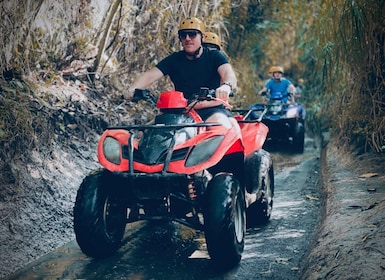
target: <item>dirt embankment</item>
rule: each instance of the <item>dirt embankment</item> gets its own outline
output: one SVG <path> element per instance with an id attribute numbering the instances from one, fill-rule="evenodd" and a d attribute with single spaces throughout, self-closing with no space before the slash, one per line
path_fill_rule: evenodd
<path id="1" fill-rule="evenodd" d="M 39 88 L 28 88 L 29 84 L 16 80 L 11 81 L 0 81 L 0 109 L 0 142 L 1 146 L 0 169 L 0 213 L 1 217 L 0 238 L 1 249 L 0 262 L 0 279 L 29 262 L 74 239 L 72 212 L 77 190 L 83 178 L 92 170 L 98 168 L 96 153 L 98 138 L 108 125 L 140 123 L 147 120 L 148 115 L 153 114 L 153 108 L 146 104 L 135 104 L 121 100 L 120 95 L 103 93 L 108 89 L 100 90 L 88 89 L 78 81 L 58 81 L 55 85 L 38 84 Z M 23 137 L 18 138 L 8 131 L 18 129 Z"/>
<path id="2" fill-rule="evenodd" d="M 356 155 L 344 152 L 331 141 L 323 151 L 322 177 L 324 186 L 322 191 L 324 198 L 324 214 L 323 221 L 308 257 L 302 279 L 306 280 L 321 279 L 385 279 L 385 154 L 372 154 Z"/>

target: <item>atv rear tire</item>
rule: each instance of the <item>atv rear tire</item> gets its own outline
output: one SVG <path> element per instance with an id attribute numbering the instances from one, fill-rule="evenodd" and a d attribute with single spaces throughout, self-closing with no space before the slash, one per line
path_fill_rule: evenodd
<path id="1" fill-rule="evenodd" d="M 247 191 L 250 193 L 255 193 L 260 194 L 260 198 L 246 209 L 247 224 L 247 228 L 249 228 L 266 223 L 270 219 L 273 207 L 274 187 L 274 177 L 273 162 L 269 153 L 264 150 L 259 150 L 247 157 L 245 162 Z"/>
<path id="2" fill-rule="evenodd" d="M 74 229 L 77 242 L 82 251 L 88 256 L 95 258 L 102 258 L 111 255 L 120 247 L 126 224 L 126 209 L 125 204 L 122 198 L 124 196 L 121 191 L 121 183 L 118 178 L 106 170 L 100 170 L 95 173 L 88 175 L 83 181 L 78 191 L 74 208 Z"/>
<path id="3" fill-rule="evenodd" d="M 223 269 L 227 269 L 232 267 L 239 263 L 244 249 L 244 240 L 246 228 L 245 203 L 244 194 L 244 190 L 231 174 L 227 173 L 219 173 L 209 182 L 206 193 L 206 201 L 204 214 L 205 234 L 208 251 L 214 265 Z"/>
<path id="4" fill-rule="evenodd" d="M 299 122 L 298 122 L 294 130 L 293 140 L 292 141 L 293 151 L 297 153 L 303 153 L 304 151 L 304 145 L 305 133 L 305 129 L 303 123 Z"/>

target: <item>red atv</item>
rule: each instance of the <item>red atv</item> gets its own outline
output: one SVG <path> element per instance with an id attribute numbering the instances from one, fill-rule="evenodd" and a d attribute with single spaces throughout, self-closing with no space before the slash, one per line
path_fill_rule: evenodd
<path id="1" fill-rule="evenodd" d="M 248 114 L 235 116 L 241 128 L 242 135 L 217 123 L 205 123 L 193 108 L 196 103 L 203 100 L 213 100 L 213 90 L 203 89 L 194 98 L 187 110 L 187 101 L 181 92 L 173 91 L 162 92 L 155 105 L 160 111 L 151 125 L 133 125 L 108 128 L 101 136 L 98 147 L 98 158 L 103 168 L 88 175 L 83 181 L 78 191 L 74 208 L 74 228 L 77 242 L 84 253 L 89 256 L 99 258 L 110 255 L 119 249 L 126 224 L 140 220 L 165 219 L 178 222 L 195 229 L 204 231 L 209 254 L 214 264 L 224 267 L 232 267 L 240 261 L 243 252 L 246 227 L 251 227 L 269 220 L 273 205 L 274 183 L 273 164 L 269 153 L 262 149 L 269 129 L 260 120 L 247 120 Z M 136 90 L 134 98 L 139 96 L 147 98 L 152 95 L 146 90 Z"/>

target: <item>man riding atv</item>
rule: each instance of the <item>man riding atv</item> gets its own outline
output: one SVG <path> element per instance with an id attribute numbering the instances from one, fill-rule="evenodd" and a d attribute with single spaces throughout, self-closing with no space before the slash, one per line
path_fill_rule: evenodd
<path id="1" fill-rule="evenodd" d="M 132 84 L 129 90 L 125 95 L 126 100 L 132 98 L 134 93 L 135 89 L 142 89 L 146 88 L 154 82 L 168 75 L 173 83 L 176 90 L 184 93 L 184 97 L 189 100 L 192 94 L 199 92 L 201 88 L 216 89 L 215 95 L 218 101 L 202 101 L 194 107 L 205 122 L 218 122 L 227 128 L 236 128 L 240 131 L 239 126 L 232 114 L 224 105 L 228 100 L 230 95 L 236 87 L 237 80 L 234 72 L 227 58 L 221 51 L 202 47 L 203 40 L 205 36 L 205 25 L 200 19 L 192 17 L 182 20 L 179 27 L 178 36 L 184 50 L 173 53 L 162 60 L 154 67 L 143 74 Z"/>
<path id="2" fill-rule="evenodd" d="M 295 86 L 287 79 L 282 76 L 284 72 L 283 67 L 279 66 L 274 66 L 270 68 L 269 72 L 272 76 L 272 78 L 266 82 L 265 86 L 258 93 L 258 95 L 263 95 L 269 92 L 270 94 L 270 99 L 282 98 L 284 102 L 291 104 L 295 103 L 294 97 L 297 93 Z"/>
<path id="3" fill-rule="evenodd" d="M 102 167 L 90 173 L 82 182 L 78 190 L 74 208 L 74 230 L 79 247 L 88 256 L 98 258 L 110 256 L 120 248 L 127 224 L 142 220 L 158 220 L 175 221 L 195 229 L 204 231 L 207 250 L 214 265 L 221 269 L 234 267 L 241 259 L 245 243 L 246 229 L 269 221 L 273 205 L 274 187 L 273 161 L 269 153 L 262 149 L 268 132 L 268 127 L 259 120 L 249 121 L 250 111 L 235 118 L 226 105 L 231 92 L 237 81 L 231 66 L 221 51 L 202 47 L 202 39 L 205 33 L 203 22 L 196 18 L 188 18 L 181 22 L 178 33 L 183 49 L 161 60 L 156 66 L 139 77 L 132 85 L 125 98 L 147 97 L 150 91 L 146 87 L 168 74 L 174 84 L 175 90 L 161 91 L 156 102 L 158 113 L 152 122 L 145 125 L 123 125 L 107 128 L 100 138 L 98 146 L 98 159 Z"/>

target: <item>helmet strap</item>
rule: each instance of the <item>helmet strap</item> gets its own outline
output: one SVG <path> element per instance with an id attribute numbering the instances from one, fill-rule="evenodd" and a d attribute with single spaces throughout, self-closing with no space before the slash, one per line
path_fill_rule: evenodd
<path id="1" fill-rule="evenodd" d="M 192 54 L 190 54 L 186 52 L 185 51 L 186 55 L 186 56 L 191 57 L 194 59 L 197 59 L 199 56 L 200 51 L 202 47 L 203 46 L 199 46 L 199 48 Z"/>

